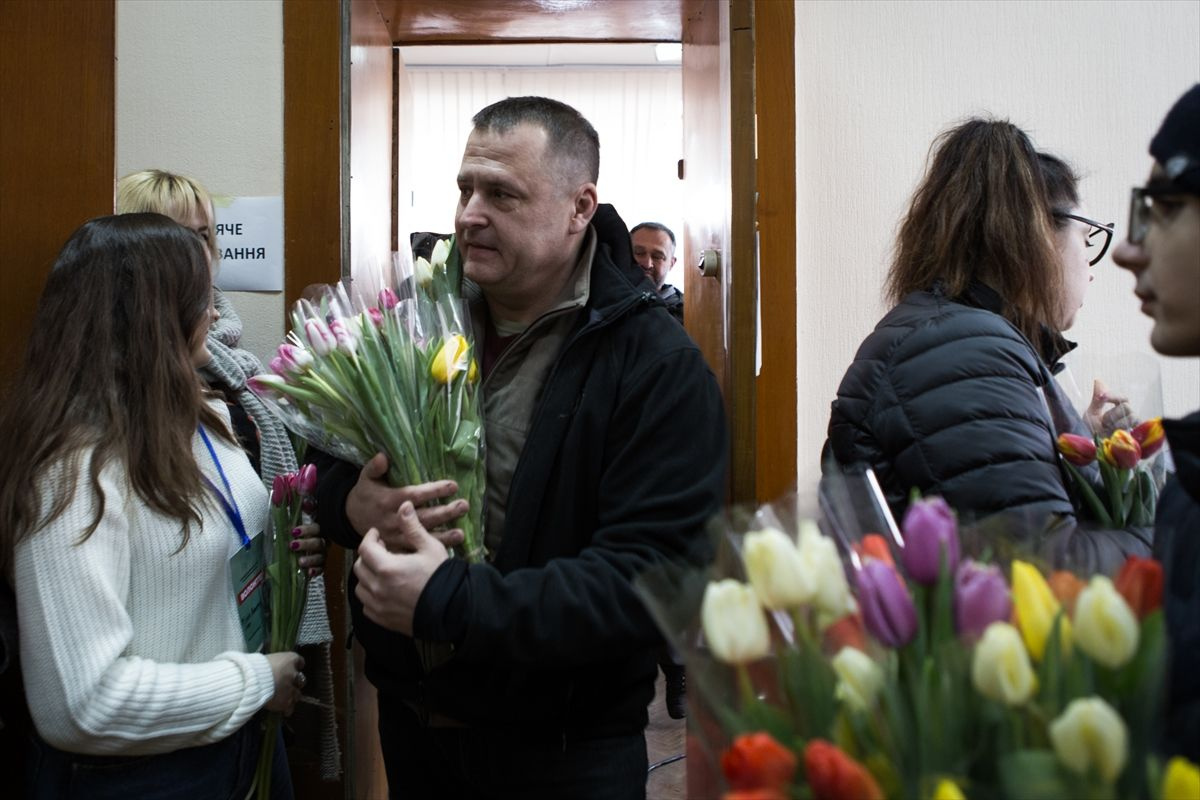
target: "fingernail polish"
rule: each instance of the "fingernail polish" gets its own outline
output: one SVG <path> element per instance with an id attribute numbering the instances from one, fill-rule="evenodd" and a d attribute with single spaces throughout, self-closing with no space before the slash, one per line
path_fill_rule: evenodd
<path id="1" fill-rule="evenodd" d="M 290 544 L 290 549 L 294 551 L 299 550 L 301 544 L 297 541 L 292 541 Z"/>
<path id="2" fill-rule="evenodd" d="M 308 575 L 310 578 L 316 576 L 318 572 L 316 568 L 310 568 L 308 571 Z"/>
<path id="3" fill-rule="evenodd" d="M 302 532 L 301 528 L 297 527 L 292 529 L 292 537 L 297 538 L 301 536 Z"/>

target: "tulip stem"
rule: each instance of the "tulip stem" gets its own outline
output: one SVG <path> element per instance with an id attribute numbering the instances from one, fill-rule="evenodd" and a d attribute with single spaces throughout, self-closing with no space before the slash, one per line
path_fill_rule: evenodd
<path id="1" fill-rule="evenodd" d="M 747 710 L 757 705 L 758 701 L 748 669 L 745 664 L 737 664 L 738 681 L 743 700 L 743 706 Z"/>
<path id="2" fill-rule="evenodd" d="M 1113 523 L 1112 516 L 1106 508 L 1084 475 L 1069 461 L 1064 459 L 1063 461 L 1089 508 L 1096 517 L 1098 522 L 1105 527 L 1112 527 Z"/>

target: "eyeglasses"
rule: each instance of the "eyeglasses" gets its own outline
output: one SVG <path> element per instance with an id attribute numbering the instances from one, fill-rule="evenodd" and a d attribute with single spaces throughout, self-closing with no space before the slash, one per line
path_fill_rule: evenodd
<path id="1" fill-rule="evenodd" d="M 1115 223 L 1103 224 L 1084 217 L 1064 212 L 1056 211 L 1052 213 L 1056 218 L 1069 219 L 1084 223 L 1092 228 L 1087 237 L 1089 248 L 1094 247 L 1096 237 L 1103 232 L 1104 238 L 1098 254 L 1093 258 L 1089 260 L 1089 266 L 1093 266 L 1101 261 L 1110 245 L 1115 229 Z"/>
<path id="2" fill-rule="evenodd" d="M 1147 235 L 1152 218 L 1156 216 L 1162 221 L 1164 213 L 1162 209 L 1156 209 L 1156 205 L 1165 205 L 1153 203 L 1153 198 L 1175 196 L 1183 194 L 1181 190 L 1168 184 L 1159 186 L 1133 187 L 1131 191 L 1128 230 L 1128 240 L 1131 244 L 1138 245 L 1143 243 Z"/>

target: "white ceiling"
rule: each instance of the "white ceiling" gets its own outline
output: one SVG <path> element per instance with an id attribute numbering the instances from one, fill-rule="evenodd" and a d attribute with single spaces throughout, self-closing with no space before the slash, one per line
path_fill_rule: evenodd
<path id="1" fill-rule="evenodd" d="M 551 44 L 445 45 L 407 46 L 398 48 L 405 65 L 410 67 L 447 66 L 578 66 L 582 65 L 623 66 L 678 66 L 678 62 L 661 62 L 656 59 L 655 43 L 555 43 Z"/>

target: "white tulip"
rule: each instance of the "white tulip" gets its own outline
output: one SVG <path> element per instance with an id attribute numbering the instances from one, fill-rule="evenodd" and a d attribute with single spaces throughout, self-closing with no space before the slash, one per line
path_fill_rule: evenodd
<path id="1" fill-rule="evenodd" d="M 833 540 L 821 534 L 815 523 L 810 520 L 800 522 L 799 551 L 815 581 L 814 599 L 819 610 L 831 620 L 835 620 L 855 610 L 854 602 L 850 592 L 840 556 Z"/>
<path id="2" fill-rule="evenodd" d="M 1037 687 L 1037 681 L 1028 652 L 1017 629 L 1005 622 L 994 622 L 986 628 L 974 651 L 972 667 L 972 681 L 977 690 L 986 697 L 1011 706 L 1022 705 L 1032 696 Z"/>
<path id="3" fill-rule="evenodd" d="M 1104 666 L 1115 669 L 1127 664 L 1136 652 L 1139 639 L 1139 626 L 1138 621 L 1128 604 L 1116 590 L 1111 580 L 1104 575 L 1095 575 L 1077 597 L 1074 612 L 1074 629 L 1075 641 L 1085 653 Z"/>
<path id="4" fill-rule="evenodd" d="M 1107 782 L 1112 783 L 1120 775 L 1127 758 L 1127 732 L 1124 722 L 1114 709 L 1097 696 L 1073 700 L 1063 713 L 1049 724 L 1049 735 L 1059 760 L 1077 774 L 1085 775 L 1093 769 Z"/>
<path id="5" fill-rule="evenodd" d="M 883 673 L 878 664 L 862 651 L 852 647 L 843 647 L 832 660 L 831 664 L 839 679 L 835 695 L 854 710 L 868 710 L 873 706 L 884 681 Z"/>
<path id="6" fill-rule="evenodd" d="M 716 658 L 728 664 L 743 664 L 768 655 L 770 639 L 765 614 L 752 587 L 732 579 L 709 582 L 705 590 L 701 612 L 702 626 L 707 643 Z"/>
<path id="7" fill-rule="evenodd" d="M 802 556 L 792 539 L 777 529 L 769 528 L 764 530 L 751 532 L 746 535 L 743 548 L 743 558 L 747 574 L 763 606 L 772 610 L 787 610 L 796 608 L 812 601 L 815 589 L 815 578 L 808 563 Z"/>

